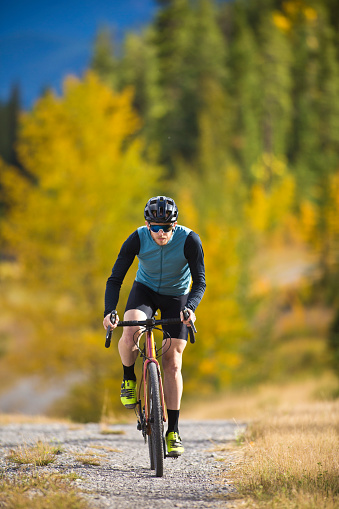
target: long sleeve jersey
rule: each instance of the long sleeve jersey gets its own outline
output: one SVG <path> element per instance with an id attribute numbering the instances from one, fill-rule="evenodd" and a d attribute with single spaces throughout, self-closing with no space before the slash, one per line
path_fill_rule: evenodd
<path id="1" fill-rule="evenodd" d="M 116 308 L 122 283 L 128 270 L 137 255 L 139 262 L 136 280 L 162 295 L 169 295 L 176 296 L 188 294 L 187 307 L 194 311 L 201 300 L 206 287 L 205 278 L 204 255 L 202 246 L 199 236 L 191 230 L 178 224 L 173 231 L 171 238 L 166 245 L 160 246 L 154 241 L 147 227 L 140 227 L 129 236 L 122 246 L 117 259 L 113 267 L 111 275 L 107 280 L 105 296 L 105 316 Z"/>

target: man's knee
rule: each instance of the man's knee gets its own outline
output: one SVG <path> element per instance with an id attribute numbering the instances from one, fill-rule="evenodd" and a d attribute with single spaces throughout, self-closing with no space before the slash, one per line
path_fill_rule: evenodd
<path id="1" fill-rule="evenodd" d="M 119 346 L 131 348 L 136 347 L 138 342 L 138 335 L 139 327 L 124 327 L 122 335 L 119 342 Z M 125 312 L 124 316 L 124 320 L 129 321 L 142 320 L 146 320 L 146 314 L 138 309 L 132 309 Z"/>
<path id="2" fill-rule="evenodd" d="M 166 375 L 170 375 L 174 377 L 181 373 L 182 361 L 182 354 L 178 352 L 173 352 L 173 354 L 164 356 L 163 361 L 163 369 Z"/>
<path id="3" fill-rule="evenodd" d="M 181 375 L 181 364 L 169 363 L 167 364 L 166 362 L 165 366 L 163 366 L 165 376 L 174 379 Z"/>
<path id="4" fill-rule="evenodd" d="M 136 345 L 135 344 L 134 339 L 132 334 L 128 332 L 124 332 L 121 337 L 119 341 L 119 346 L 131 348 Z"/>

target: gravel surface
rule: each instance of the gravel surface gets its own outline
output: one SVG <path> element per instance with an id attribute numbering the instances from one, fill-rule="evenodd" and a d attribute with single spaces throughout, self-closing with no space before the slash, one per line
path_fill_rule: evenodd
<path id="1" fill-rule="evenodd" d="M 233 440 L 239 430 L 239 426 L 229 421 L 180 421 L 180 432 L 185 448 L 185 454 L 177 459 L 167 458 L 164 463 L 164 477 L 156 478 L 149 467 L 148 446 L 144 444 L 141 433 L 137 431 L 135 424 L 109 426 L 107 435 L 99 424 L 71 425 L 57 423 L 45 424 L 13 424 L 0 427 L 0 470 L 7 476 L 14 475 L 20 468 L 6 458 L 10 450 L 19 445 L 33 445 L 39 440 L 61 446 L 63 452 L 57 455 L 54 463 L 39 468 L 39 472 L 75 473 L 79 477 L 73 482 L 92 508 L 108 508 L 133 509 L 142 504 L 143 508 L 158 508 L 167 509 L 175 507 L 190 508 L 227 507 L 226 495 L 235 489 L 227 482 L 227 471 L 232 464 L 232 458 L 229 452 L 218 451 L 218 445 Z M 82 463 L 84 458 L 98 463 L 98 465 L 90 465 Z"/>

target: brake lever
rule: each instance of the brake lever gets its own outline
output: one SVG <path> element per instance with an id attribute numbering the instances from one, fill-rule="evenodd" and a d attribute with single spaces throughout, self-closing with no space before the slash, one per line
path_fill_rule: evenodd
<path id="1" fill-rule="evenodd" d="M 110 347 L 111 343 L 111 339 L 113 330 L 111 326 L 109 325 L 107 328 L 106 336 L 105 347 L 108 348 Z"/>
<path id="2" fill-rule="evenodd" d="M 192 320 L 189 321 L 190 327 L 189 325 L 188 330 L 190 338 L 190 341 L 193 345 L 195 342 L 195 333 L 197 333 L 197 331 L 194 324 Z M 183 313 L 185 319 L 186 321 L 189 317 L 189 313 L 187 308 L 184 308 Z"/>
<path id="3" fill-rule="evenodd" d="M 107 348 L 109 348 L 111 344 L 111 339 L 113 331 L 113 328 L 109 325 L 107 328 L 105 346 Z M 113 323 L 115 323 L 117 312 L 118 311 L 114 310 L 110 313 L 110 321 Z"/>

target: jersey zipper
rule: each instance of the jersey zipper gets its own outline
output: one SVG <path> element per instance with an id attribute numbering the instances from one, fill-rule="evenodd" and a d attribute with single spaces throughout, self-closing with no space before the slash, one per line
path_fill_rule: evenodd
<path id="1" fill-rule="evenodd" d="M 164 247 L 160 246 L 160 274 L 159 278 L 158 293 L 160 293 L 161 284 L 162 280 L 162 275 L 163 257 L 163 248 Z"/>

